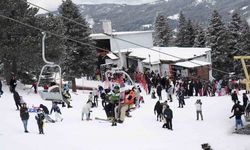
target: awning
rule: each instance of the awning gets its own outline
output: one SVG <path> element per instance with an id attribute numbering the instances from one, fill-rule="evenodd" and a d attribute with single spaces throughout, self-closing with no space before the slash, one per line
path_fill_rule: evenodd
<path id="1" fill-rule="evenodd" d="M 108 53 L 107 55 L 110 59 L 114 60 L 119 59 L 117 56 L 112 53 Z"/>
<path id="2" fill-rule="evenodd" d="M 202 66 L 211 65 L 211 63 L 197 60 L 189 60 L 191 61 L 179 62 L 174 64 L 174 65 L 183 67 L 188 68 L 193 68 Z"/>

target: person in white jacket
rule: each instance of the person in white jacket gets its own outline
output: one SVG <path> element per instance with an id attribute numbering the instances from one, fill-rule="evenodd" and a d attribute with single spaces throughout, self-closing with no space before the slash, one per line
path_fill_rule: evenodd
<path id="1" fill-rule="evenodd" d="M 81 118 L 82 122 L 84 119 L 84 115 L 86 115 L 86 120 L 90 120 L 90 114 L 92 105 L 92 101 L 90 100 L 88 100 L 86 104 L 85 103 L 82 109 L 82 113 Z"/>
<path id="2" fill-rule="evenodd" d="M 202 103 L 200 99 L 197 99 L 196 104 L 195 102 L 196 110 L 197 120 L 199 120 L 199 114 L 201 116 L 201 120 L 203 120 L 202 109 Z"/>

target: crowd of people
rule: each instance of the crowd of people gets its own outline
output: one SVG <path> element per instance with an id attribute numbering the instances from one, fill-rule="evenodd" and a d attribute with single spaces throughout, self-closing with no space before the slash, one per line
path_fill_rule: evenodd
<path id="1" fill-rule="evenodd" d="M 136 85 L 131 85 L 132 82 L 125 76 L 117 74 L 108 77 L 110 83 L 108 87 L 99 86 L 93 89 L 89 94 L 87 102 L 83 105 L 82 109 L 81 120 L 91 120 L 90 115 L 93 107 L 98 107 L 98 101 L 101 100 L 101 104 L 105 112 L 108 121 L 110 121 L 112 126 L 117 126 L 117 123 L 123 123 L 126 117 L 131 117 L 130 111 L 140 107 L 144 101 L 142 96 L 140 87 L 144 88 L 147 94 L 151 94 L 152 99 L 158 99 L 157 103 L 155 104 L 154 111 L 157 116 L 157 121 L 163 121 L 163 127 L 173 131 L 172 121 L 174 112 L 167 103 L 178 100 L 178 108 L 184 108 L 185 104 L 185 99 L 192 96 L 200 96 L 195 103 L 196 113 L 196 120 L 203 120 L 202 105 L 202 96 L 215 96 L 230 95 L 234 104 L 232 110 L 233 115 L 229 118 L 235 117 L 235 125 L 237 130 L 239 125 L 243 128 L 243 123 L 241 117 L 244 114 L 249 117 L 250 107 L 248 98 L 245 92 L 243 95 L 242 100 L 244 105 L 241 105 L 238 97 L 238 92 L 240 89 L 239 83 L 233 80 L 204 81 L 200 79 L 199 80 L 184 78 L 179 78 L 177 79 L 166 76 L 160 77 L 160 75 L 153 72 L 147 72 L 144 74 L 136 72 L 133 78 L 135 79 Z M 44 121 L 52 123 L 63 120 L 62 114 L 58 105 L 58 102 L 53 102 L 50 112 L 46 106 L 42 104 L 37 108 L 37 114 L 35 118 L 38 124 L 39 134 L 44 134 L 43 127 Z M 24 128 L 24 132 L 28 132 L 27 128 L 29 116 L 29 111 L 25 102 L 16 90 L 17 81 L 14 75 L 9 82 L 10 90 L 13 94 L 13 96 L 17 110 L 20 110 L 20 115 Z M 71 97 L 68 84 L 64 84 L 62 93 L 63 95 L 62 108 L 67 104 L 69 109 L 73 107 L 70 105 Z M 163 103 L 162 92 L 166 91 L 166 98 Z M 37 85 L 33 83 L 34 93 L 37 93 Z M 1 80 L 0 81 L 0 96 L 3 94 Z M 48 92 L 48 86 L 44 86 L 44 91 Z M 53 112 L 55 116 L 53 120 L 50 116 Z"/>

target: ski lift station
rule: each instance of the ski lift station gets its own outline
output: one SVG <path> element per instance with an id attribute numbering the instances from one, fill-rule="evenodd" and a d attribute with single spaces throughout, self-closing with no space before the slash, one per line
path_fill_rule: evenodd
<path id="1" fill-rule="evenodd" d="M 91 34 L 92 39 L 95 41 L 97 46 L 104 49 L 97 49 L 99 65 L 104 66 L 114 64 L 120 68 L 130 69 L 132 68 L 136 71 L 142 72 L 149 71 L 153 71 L 160 74 L 161 76 L 166 75 L 168 76 L 175 75 L 183 77 L 187 77 L 198 76 L 202 79 L 209 80 L 213 79 L 212 74 L 212 70 L 210 69 L 211 63 L 211 48 L 195 48 L 191 47 L 187 48 L 181 47 L 153 47 L 153 30 L 145 31 L 114 32 L 112 31 L 111 22 L 109 21 L 103 21 L 103 29 L 104 33 Z"/>

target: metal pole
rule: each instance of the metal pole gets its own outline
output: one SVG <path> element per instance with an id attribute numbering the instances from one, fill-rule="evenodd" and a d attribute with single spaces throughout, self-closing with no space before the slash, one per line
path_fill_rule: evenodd
<path id="1" fill-rule="evenodd" d="M 43 36 L 42 41 L 42 55 L 43 61 L 47 64 L 54 64 L 54 62 L 50 62 L 46 60 L 45 55 L 45 41 L 46 33 L 44 32 L 42 32 Z"/>

